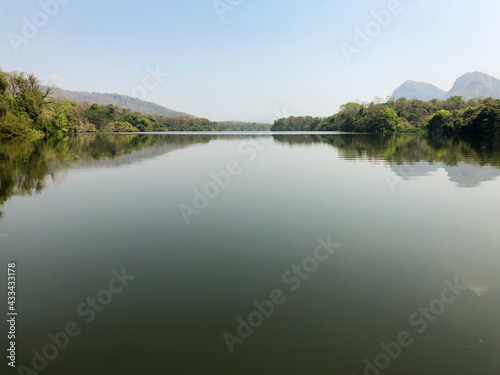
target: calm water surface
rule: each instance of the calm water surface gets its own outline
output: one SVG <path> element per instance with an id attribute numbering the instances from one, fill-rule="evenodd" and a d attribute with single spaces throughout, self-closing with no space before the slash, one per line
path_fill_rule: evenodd
<path id="1" fill-rule="evenodd" d="M 33 351 L 42 353 L 51 342 L 48 334 L 62 332 L 70 321 L 80 330 L 39 373 L 56 375 L 173 374 L 396 374 L 400 375 L 465 374 L 498 375 L 500 371 L 500 142 L 492 141 L 475 142 L 406 136 L 388 137 L 340 134 L 166 134 L 158 135 L 85 135 L 62 141 L 0 143 L 0 266 L 2 311 L 7 312 L 6 268 L 9 261 L 17 262 L 17 363 L 33 369 Z M 123 270 L 135 279 L 108 285 Z M 266 314 L 258 313 L 255 303 L 271 299 L 281 304 L 264 303 Z M 6 327 L 3 323 L 0 348 L 7 352 Z M 318 250 L 318 238 L 337 245 Z M 4 355 L 1 374 L 13 374 Z"/>

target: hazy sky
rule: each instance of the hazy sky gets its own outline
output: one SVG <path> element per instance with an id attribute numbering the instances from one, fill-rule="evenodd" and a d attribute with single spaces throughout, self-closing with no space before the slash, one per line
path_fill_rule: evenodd
<path id="1" fill-rule="evenodd" d="M 369 101 L 376 96 L 385 97 L 407 79 L 430 82 L 448 91 L 457 77 L 471 71 L 482 71 L 500 78 L 499 22 L 500 4 L 499 0 L 399 0 L 343 0 L 219 0 L 146 0 L 138 1 L 116 0 L 59 0 L 63 5 L 41 8 L 57 0 L 27 1 L 5 1 L 0 2 L 0 67 L 6 71 L 16 70 L 30 72 L 65 89 L 137 95 L 170 108 L 213 120 L 239 120 L 266 121 L 289 115 L 327 116 L 336 112 L 341 104 L 354 100 Z M 357 49 L 348 62 L 341 48 L 343 42 Z M 372 36 L 354 43 L 357 28 L 368 31 Z M 149 78 L 148 68 L 169 73 L 168 77 Z M 377 22 L 374 13 L 389 9 L 393 11 L 389 21 L 386 10 Z M 26 27 L 24 18 L 36 25 Z"/>

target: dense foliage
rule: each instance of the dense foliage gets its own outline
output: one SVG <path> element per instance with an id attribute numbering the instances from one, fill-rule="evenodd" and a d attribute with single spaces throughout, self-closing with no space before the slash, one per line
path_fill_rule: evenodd
<path id="1" fill-rule="evenodd" d="M 457 96 L 442 100 L 423 101 L 403 98 L 390 100 L 385 103 L 378 102 L 366 103 L 348 103 L 342 106 L 337 114 L 326 118 L 310 117 L 291 117 L 275 121 L 271 128 L 265 124 L 234 122 L 212 122 L 206 119 L 186 116 L 171 117 L 138 113 L 111 104 L 102 106 L 96 103 L 84 102 L 80 103 L 63 98 L 55 99 L 50 97 L 51 89 L 44 87 L 34 75 L 22 73 L 5 73 L 0 69 L 0 137 L 14 138 L 19 136 L 38 137 L 44 136 L 62 138 L 71 133 L 94 132 L 140 132 L 189 131 L 318 131 L 334 131 L 371 133 L 412 132 L 426 132 L 439 135 L 464 135 L 471 136 L 500 135 L 500 99 L 471 99 L 466 101 Z"/>
<path id="2" fill-rule="evenodd" d="M 216 122 L 215 124 L 219 127 L 221 131 L 270 131 L 272 124 L 258 123 L 239 122 L 229 121 L 224 122 Z"/>
<path id="3" fill-rule="evenodd" d="M 102 106 L 86 102 L 80 103 L 63 98 L 55 99 L 50 97 L 51 89 L 43 86 L 39 80 L 32 74 L 18 73 L 6 73 L 0 70 L 0 136 L 6 138 L 12 138 L 20 136 L 31 137 L 54 137 L 61 138 L 70 133 L 95 132 L 141 132 L 188 131 L 220 131 L 218 125 L 206 119 L 185 116 L 175 117 L 169 117 L 157 115 L 145 115 L 112 105 Z"/>
<path id="4" fill-rule="evenodd" d="M 273 131 L 332 131 L 378 133 L 399 132 L 423 132 L 427 131 L 432 134 L 449 135 L 489 135 L 500 134 L 500 99 L 473 99 L 466 101 L 458 96 L 442 100 L 432 100 L 427 102 L 414 99 L 401 98 L 397 100 L 390 100 L 385 103 L 371 103 L 367 104 L 353 103 L 348 103 L 342 106 L 337 114 L 326 118 L 300 117 L 292 117 L 276 120 L 271 129 Z"/>

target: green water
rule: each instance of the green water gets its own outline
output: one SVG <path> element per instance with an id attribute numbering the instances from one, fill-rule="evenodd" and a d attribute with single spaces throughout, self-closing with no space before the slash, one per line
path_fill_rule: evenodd
<path id="1" fill-rule="evenodd" d="M 396 374 L 400 375 L 465 374 L 497 375 L 500 370 L 500 240 L 498 218 L 500 211 L 500 142 L 492 140 L 427 139 L 423 137 L 334 134 L 166 134 L 158 135 L 85 135 L 62 141 L 38 142 L 5 141 L 0 144 L 0 279 L 0 302 L 7 313 L 7 263 L 15 260 L 17 284 L 16 363 L 33 369 L 33 350 L 55 359 L 34 359 L 42 374 L 64 375 L 165 374 Z M 77 333 L 51 352 L 49 333 L 63 332 L 70 321 Z M 0 344 L 4 354 L 8 348 L 7 325 L 3 323 Z M 22 373 L 7 366 L 8 359 L 3 356 L 1 374 Z M 121 283 L 115 276 L 123 270 L 130 279 Z M 265 300 L 265 315 L 257 309 Z M 99 298 L 92 308 L 88 298 Z"/>

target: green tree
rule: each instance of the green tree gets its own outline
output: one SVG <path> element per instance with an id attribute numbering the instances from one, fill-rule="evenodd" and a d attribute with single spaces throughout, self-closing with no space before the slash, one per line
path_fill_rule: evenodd
<path id="1" fill-rule="evenodd" d="M 350 132 L 355 130 L 355 126 L 354 124 L 361 116 L 364 110 L 364 106 L 358 103 L 348 103 L 341 106 L 339 113 L 335 117 L 335 123 L 338 124 L 338 129 L 341 131 Z"/>
<path id="2" fill-rule="evenodd" d="M 106 127 L 111 122 L 111 118 L 105 113 L 98 109 L 89 109 L 83 111 L 82 114 L 85 119 L 96 127 L 97 130 L 100 130 Z"/>
<path id="3" fill-rule="evenodd" d="M 139 130 L 131 125 L 130 123 L 121 121 L 116 121 L 118 122 L 113 122 L 108 125 L 109 129 L 114 132 L 138 132 Z"/>
<path id="4" fill-rule="evenodd" d="M 51 89 L 42 87 L 41 82 L 32 74 L 27 75 L 24 73 L 12 73 L 7 76 L 7 88 L 10 96 L 11 108 L 16 115 L 26 114 L 32 119 L 35 124 L 41 114 L 46 103 L 46 99 L 51 94 Z"/>
<path id="5" fill-rule="evenodd" d="M 440 110 L 433 115 L 429 120 L 426 125 L 426 129 L 431 133 L 436 134 L 450 134 L 454 132 L 454 121 L 452 113 L 446 110 Z"/>
<path id="6" fill-rule="evenodd" d="M 500 135 L 500 100 L 494 100 L 488 99 L 475 110 L 468 109 L 468 113 L 470 117 L 466 119 L 461 129 L 461 132 L 468 135 L 491 135 L 495 134 Z"/>
<path id="7" fill-rule="evenodd" d="M 49 117 L 43 118 L 42 123 L 41 130 L 48 136 L 52 136 L 58 138 L 63 138 L 67 135 L 68 131 L 67 127 L 67 119 L 64 115 L 60 114 L 55 114 Z"/>

